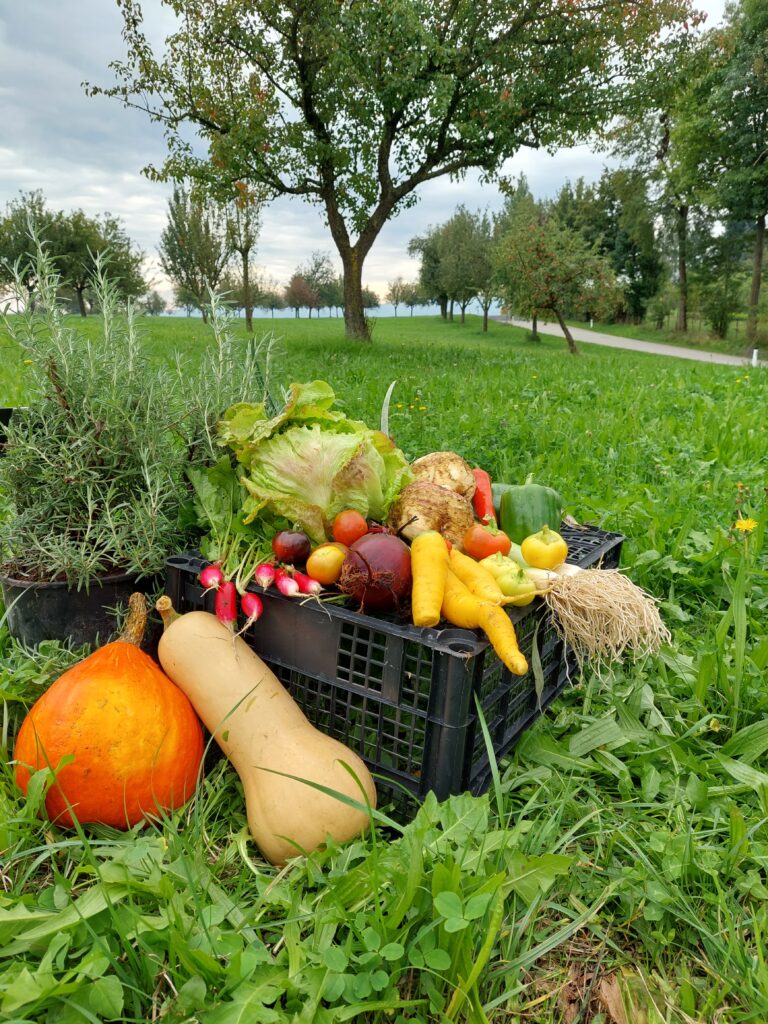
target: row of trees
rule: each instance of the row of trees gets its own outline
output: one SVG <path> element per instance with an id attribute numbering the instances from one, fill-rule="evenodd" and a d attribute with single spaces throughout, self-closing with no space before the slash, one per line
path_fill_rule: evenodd
<path id="1" fill-rule="evenodd" d="M 28 300 L 33 300 L 36 284 L 33 271 L 23 269 L 28 265 L 31 241 L 30 232 L 33 227 L 39 238 L 47 244 L 55 257 L 61 280 L 62 296 L 71 300 L 82 316 L 86 316 L 90 308 L 89 295 L 95 255 L 109 251 L 109 275 L 125 297 L 136 297 L 146 294 L 147 285 L 142 274 L 144 255 L 127 235 L 119 219 L 108 213 L 90 218 L 81 209 L 68 212 L 50 210 L 42 191 L 31 191 L 8 202 L 4 214 L 0 219 L 0 284 L 11 282 L 16 265 L 22 272 Z"/>
<path id="2" fill-rule="evenodd" d="M 768 6 L 764 0 L 739 0 L 728 7 L 725 25 L 705 33 L 690 0 L 646 0 L 641 4 L 558 2 L 479 0 L 472 4 L 426 4 L 418 0 L 383 5 L 377 0 L 322 0 L 274 5 L 270 0 L 224 5 L 211 0 L 168 0 L 180 20 L 159 54 L 145 34 L 141 0 L 120 0 L 127 56 L 111 65 L 119 84 L 106 89 L 90 85 L 91 94 L 106 93 L 142 110 L 164 126 L 170 151 L 162 166 L 145 169 L 153 179 L 194 180 L 208 195 L 258 190 L 267 199 L 281 195 L 299 196 L 323 209 L 343 267 L 344 313 L 348 336 L 368 338 L 362 287 L 363 262 L 387 220 L 413 204 L 420 185 L 444 175 L 459 177 L 474 167 L 489 181 L 521 147 L 545 148 L 598 139 L 623 149 L 654 183 L 655 199 L 675 222 L 679 330 L 686 330 L 689 242 L 696 210 L 704 210 L 727 227 L 748 222 L 755 233 L 747 336 L 756 335 L 768 193 L 768 71 Z"/>
<path id="3" fill-rule="evenodd" d="M 609 259 L 599 251 L 600 247 L 563 223 L 552 203 L 536 203 L 524 179 L 508 194 L 502 210 L 492 218 L 486 213 L 473 213 L 461 206 L 446 223 L 411 241 L 408 251 L 421 257 L 419 288 L 426 300 L 437 303 L 444 318 L 452 319 L 457 306 L 463 324 L 468 303 L 478 300 L 483 313 L 483 330 L 487 330 L 489 311 L 495 300 L 535 320 L 541 314 L 552 314 L 560 323 L 571 351 L 577 350 L 565 319 L 572 315 L 600 316 L 615 312 L 621 301 L 622 291 Z"/>
<path id="4" fill-rule="evenodd" d="M 254 262 L 259 233 L 262 202 L 258 196 L 241 189 L 235 199 L 223 202 L 195 188 L 177 185 L 169 202 L 167 223 L 161 235 L 159 253 L 161 266 L 173 285 L 176 304 L 190 312 L 197 308 L 206 319 L 209 289 L 216 289 L 225 294 L 230 305 L 244 311 L 247 329 L 252 331 L 252 315 L 255 308 L 271 311 L 290 307 L 298 317 L 301 309 L 307 309 L 310 316 L 314 310 L 344 311 L 344 280 L 335 272 L 330 258 L 326 253 L 314 252 L 308 260 L 297 267 L 287 285 L 281 288 L 274 279 L 261 271 Z M 364 310 L 379 306 L 379 298 L 371 289 L 363 288 L 362 297 Z"/>
<path id="5" fill-rule="evenodd" d="M 494 216 L 460 207 L 447 222 L 410 241 L 409 252 L 420 258 L 419 288 L 424 300 L 437 303 L 443 316 L 452 319 L 455 306 L 460 310 L 462 322 L 467 305 L 475 299 L 484 311 L 484 329 L 490 305 L 495 299 L 516 313 L 532 317 L 549 315 L 560 321 L 572 346 L 565 319 L 596 317 L 635 324 L 647 318 L 662 329 L 677 306 L 678 322 L 681 295 L 687 310 L 691 301 L 716 334 L 724 338 L 736 308 L 749 309 L 755 232 L 751 223 L 717 219 L 703 209 L 696 211 L 686 239 L 685 275 L 680 277 L 679 235 L 655 193 L 655 181 L 636 167 L 605 170 L 597 183 L 566 183 L 553 199 L 536 202 L 524 177 L 506 188 L 503 208 Z"/>

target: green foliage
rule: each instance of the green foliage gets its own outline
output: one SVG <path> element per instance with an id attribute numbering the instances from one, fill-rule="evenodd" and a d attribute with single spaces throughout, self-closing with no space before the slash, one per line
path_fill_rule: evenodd
<path id="1" fill-rule="evenodd" d="M 143 256 L 127 235 L 119 219 L 107 213 L 95 218 L 89 217 L 81 210 L 52 212 L 48 209 L 42 191 L 33 191 L 7 203 L 5 216 L 0 222 L 0 281 L 12 283 L 18 279 L 22 281 L 30 298 L 35 292 L 35 272 L 33 254 L 36 238 L 44 239 L 59 276 L 59 293 L 65 297 L 73 297 L 82 316 L 87 315 L 86 292 L 92 305 L 98 305 L 98 297 L 92 290 L 92 280 L 97 267 L 96 260 L 108 254 L 112 286 L 123 299 L 142 295 L 147 290 L 141 271 Z"/>
<path id="2" fill-rule="evenodd" d="M 105 264 L 97 258 L 95 290 L 102 312 L 102 336 L 97 343 L 87 343 L 66 322 L 57 301 L 59 279 L 46 252 L 40 248 L 36 260 L 37 306 L 8 322 L 9 332 L 26 357 L 29 394 L 24 407 L 16 411 L 8 428 L 8 443 L 0 467 L 1 486 L 12 509 L 0 526 L 0 546 L 5 570 L 39 580 L 63 579 L 80 589 L 99 575 L 116 571 L 149 575 L 159 570 L 175 540 L 186 456 L 172 429 L 180 411 L 167 370 L 150 371 L 140 349 L 134 312 L 120 316 L 117 290 L 106 277 Z"/>
<path id="3" fill-rule="evenodd" d="M 23 355 L 26 389 L 23 406 L 16 409 L 7 428 L 7 444 L 0 465 L 0 490 L 5 508 L 0 527 L 0 561 L 8 574 L 34 580 L 63 580 L 80 590 L 102 575 L 120 571 L 147 577 L 159 572 L 184 535 L 184 507 L 190 492 L 185 473 L 191 461 L 218 457 L 212 429 L 226 407 L 264 383 L 253 346 L 234 346 L 215 295 L 211 300 L 218 313 L 214 332 L 215 346 L 206 349 L 188 395 L 190 379 L 181 361 L 173 368 L 149 365 L 141 346 L 137 314 L 132 304 L 122 308 L 117 290 L 107 275 L 108 263 L 97 257 L 94 289 L 100 303 L 99 335 L 91 340 L 69 325 L 57 299 L 60 280 L 44 247 L 39 245 L 35 267 L 37 303 L 5 322 L 10 339 Z M 19 277 L 16 290 L 24 291 Z"/>
<path id="4" fill-rule="evenodd" d="M 144 296 L 141 305 L 144 313 L 151 316 L 158 316 L 166 310 L 167 304 L 165 300 L 157 291 L 153 289 Z"/>
<path id="5" fill-rule="evenodd" d="M 617 307 L 622 292 L 606 258 L 598 254 L 596 243 L 589 244 L 580 233 L 562 225 L 554 215 L 538 215 L 533 207 L 526 204 L 519 207 L 510 219 L 508 228 L 497 240 L 494 254 L 496 284 L 503 301 L 523 316 L 535 316 L 547 312 L 554 314 L 565 331 L 569 349 L 575 352 L 575 346 L 563 319 L 575 313 L 598 317 L 611 314 Z"/>
<path id="6" fill-rule="evenodd" d="M 202 197 L 180 187 L 176 187 L 168 204 L 168 223 L 161 234 L 159 252 L 161 267 L 176 287 L 177 301 L 183 305 L 191 305 L 200 310 L 206 320 L 208 313 L 209 290 L 219 288 L 231 257 L 235 240 L 235 230 L 223 207 L 213 199 Z M 251 230 L 240 224 L 239 245 L 244 246 Z"/>

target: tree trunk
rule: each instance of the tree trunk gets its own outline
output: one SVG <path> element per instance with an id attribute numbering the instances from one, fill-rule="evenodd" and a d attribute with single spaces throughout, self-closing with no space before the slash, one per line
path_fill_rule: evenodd
<path id="1" fill-rule="evenodd" d="M 445 320 L 448 318 L 447 296 L 440 296 L 438 299 L 440 310 L 441 318 Z"/>
<path id="2" fill-rule="evenodd" d="M 346 337 L 362 341 L 371 341 L 370 333 L 363 305 L 362 294 L 362 261 L 356 248 L 350 246 L 341 254 L 343 269 L 344 309 L 345 331 Z"/>
<path id="3" fill-rule="evenodd" d="M 467 303 L 460 303 L 460 322 L 462 325 L 465 324 L 465 312 Z"/>
<path id="4" fill-rule="evenodd" d="M 84 296 L 85 284 L 80 285 L 76 284 L 75 288 L 78 304 L 80 314 L 83 318 L 87 317 L 87 311 L 85 305 Z"/>
<path id="5" fill-rule="evenodd" d="M 483 332 L 487 334 L 488 328 L 489 305 L 483 305 Z"/>
<path id="6" fill-rule="evenodd" d="M 246 330 L 251 334 L 253 330 L 253 305 L 251 295 L 251 286 L 250 281 L 248 251 L 241 251 L 242 265 L 243 298 L 245 317 L 245 322 Z"/>
<path id="7" fill-rule="evenodd" d="M 574 355 L 578 354 L 578 349 L 567 325 L 558 309 L 553 310 L 562 329 L 568 346 L 569 352 Z"/>
<path id="8" fill-rule="evenodd" d="M 449 303 L 448 312 L 448 320 L 452 322 L 454 318 L 454 300 L 450 299 Z"/>
<path id="9" fill-rule="evenodd" d="M 539 341 L 540 337 L 538 331 L 538 318 L 536 313 L 532 317 L 532 327 L 531 334 L 532 332 L 532 337 L 535 341 Z"/>
<path id="10" fill-rule="evenodd" d="M 687 262 L 688 205 L 681 205 L 676 210 L 677 220 L 678 266 L 679 292 L 676 330 L 680 332 L 686 332 L 688 324 L 688 295 Z"/>
<path id="11" fill-rule="evenodd" d="M 757 331 L 764 248 L 766 217 L 764 213 L 758 218 L 756 226 L 756 234 L 753 258 L 753 270 L 750 291 L 746 329 L 746 336 L 749 342 L 753 344 L 757 339 Z"/>

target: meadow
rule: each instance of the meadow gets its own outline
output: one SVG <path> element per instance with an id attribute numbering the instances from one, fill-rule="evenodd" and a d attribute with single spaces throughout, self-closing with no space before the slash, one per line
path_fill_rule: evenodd
<path id="1" fill-rule="evenodd" d="M 501 762 L 488 795 L 426 802 L 404 826 L 377 829 L 356 842 L 297 859 L 279 871 L 264 863 L 248 838 L 240 782 L 224 760 L 215 763 L 190 806 L 129 835 L 100 827 L 63 832 L 40 818 L 43 778 L 24 800 L 15 789 L 10 765 L 14 730 L 24 709 L 78 653 L 50 643 L 31 656 L 0 632 L 0 695 L 4 699 L 0 792 L 0 1016 L 13 1022 L 152 1021 L 228 1024 L 232 1022 L 449 1021 L 588 1024 L 759 1023 L 768 1020 L 768 565 L 765 554 L 768 378 L 763 369 L 721 367 L 585 346 L 575 358 L 553 337 L 534 344 L 523 331 L 469 317 L 464 327 L 432 316 L 377 320 L 371 345 L 346 341 L 339 319 L 255 321 L 256 336 L 273 332 L 268 369 L 273 394 L 294 380 L 327 379 L 351 415 L 378 425 L 384 394 L 394 379 L 388 428 L 409 459 L 441 448 L 457 451 L 501 481 L 533 479 L 559 488 L 574 518 L 625 534 L 622 564 L 632 579 L 657 597 L 674 641 L 657 656 L 582 674 Z M 210 337 L 200 320 L 145 320 L 144 343 L 155 361 L 196 361 Z M 0 407 L 24 402 L 24 360 L 0 334 Z M 736 530 L 735 520 L 754 519 L 753 529 Z"/>

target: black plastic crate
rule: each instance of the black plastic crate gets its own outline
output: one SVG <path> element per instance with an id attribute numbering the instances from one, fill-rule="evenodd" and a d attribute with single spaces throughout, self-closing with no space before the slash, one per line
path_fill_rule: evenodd
<path id="1" fill-rule="evenodd" d="M 393 802 L 400 811 L 409 802 L 403 791 L 420 799 L 433 790 L 439 799 L 467 790 L 479 795 L 490 783 L 490 765 L 482 731 L 478 724 L 474 697 L 477 693 L 498 760 L 565 687 L 576 663 L 555 632 L 547 606 L 539 598 L 525 608 L 508 608 L 529 665 L 534 642 L 541 662 L 540 692 L 537 696 L 533 669 L 521 678 L 505 669 L 482 634 L 452 627 L 424 629 L 395 619 L 361 615 L 338 604 L 284 597 L 273 588 L 265 593 L 253 587 L 264 599 L 264 612 L 258 623 L 243 635 L 250 647 L 269 664 L 316 728 L 343 741 L 362 757 L 377 778 L 380 806 Z M 166 590 L 178 612 L 200 609 L 213 610 L 213 593 L 204 593 L 197 579 L 205 561 L 192 554 L 171 557 L 167 562 Z M 618 567 L 623 536 L 593 528 L 576 529 L 564 526 L 560 529 L 569 546 L 569 560 L 580 566 Z"/>

